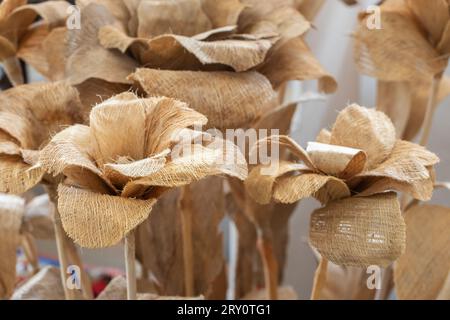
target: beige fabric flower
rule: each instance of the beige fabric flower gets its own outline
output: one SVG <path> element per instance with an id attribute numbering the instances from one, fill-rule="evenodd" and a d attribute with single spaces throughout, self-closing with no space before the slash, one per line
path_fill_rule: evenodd
<path id="1" fill-rule="evenodd" d="M 38 49 L 44 40 L 54 28 L 64 23 L 67 15 L 67 9 L 70 4 L 65 1 L 48 1 L 38 4 L 27 4 L 27 0 L 4 0 L 0 5 L 0 62 L 9 78 L 14 85 L 22 84 L 24 79 L 21 67 L 19 62 L 19 58 L 23 59 L 38 70 L 44 72 L 48 69 L 48 63 L 43 63 L 42 56 Z M 38 16 L 41 20 L 34 22 Z"/>
<path id="2" fill-rule="evenodd" d="M 68 128 L 55 135 L 51 141 L 41 152 L 40 162 L 45 169 L 55 175 L 64 174 L 67 178 L 65 183 L 60 185 L 58 191 L 59 197 L 58 206 L 64 228 L 69 236 L 83 247 L 103 247 L 113 245 L 119 241 L 128 233 L 147 218 L 158 196 L 168 188 L 183 186 L 207 176 L 225 174 L 244 179 L 247 173 L 246 161 L 235 145 L 224 140 L 204 137 L 200 143 L 198 138 L 203 133 L 188 129 L 195 125 L 203 125 L 208 121 L 204 116 L 189 108 L 185 103 L 165 97 L 158 97 L 142 99 L 131 93 L 123 93 L 107 100 L 92 109 L 89 126 L 77 125 Z"/>
<path id="3" fill-rule="evenodd" d="M 2 178 L 0 182 L 0 192 L 20 194 L 36 185 L 42 180 L 44 171 L 37 163 L 39 155 L 39 149 L 49 141 L 51 136 L 61 130 L 65 126 L 83 121 L 83 108 L 79 99 L 78 91 L 64 82 L 54 82 L 56 83 L 23 85 L 0 93 L 0 173 Z"/>
<path id="4" fill-rule="evenodd" d="M 395 194 L 388 192 L 393 190 L 409 193 L 416 199 L 425 200 L 430 199 L 433 188 L 432 166 L 439 161 L 438 157 L 424 148 L 412 143 L 396 139 L 393 124 L 383 113 L 355 105 L 351 105 L 340 112 L 331 132 L 323 131 L 319 134 L 318 141 L 309 143 L 306 151 L 287 136 L 274 136 L 260 141 L 258 145 L 273 141 L 290 150 L 293 156 L 302 162 L 280 161 L 276 170 L 272 175 L 262 175 L 261 171 L 265 166 L 257 166 L 250 173 L 245 183 L 248 192 L 257 201 L 264 204 L 273 200 L 284 203 L 290 203 L 313 196 L 326 206 L 315 211 L 311 219 L 311 241 L 321 254 L 337 264 L 355 266 L 374 264 L 386 265 L 400 254 L 404 247 L 405 226 Z"/>
<path id="5" fill-rule="evenodd" d="M 372 13 L 361 13 L 359 17 L 359 23 L 354 35 L 354 55 L 356 63 L 361 72 L 378 79 L 378 90 L 377 107 L 391 117 L 397 130 L 398 137 L 407 140 L 412 140 L 420 130 L 425 117 L 427 102 L 432 90 L 432 78 L 444 71 L 447 65 L 450 51 L 450 25 L 449 2 L 442 0 L 389 0 L 380 5 L 380 16 L 381 29 L 368 29 L 368 21 L 374 17 Z M 449 80 L 444 77 L 439 86 L 436 101 L 442 101 L 450 92 Z"/>

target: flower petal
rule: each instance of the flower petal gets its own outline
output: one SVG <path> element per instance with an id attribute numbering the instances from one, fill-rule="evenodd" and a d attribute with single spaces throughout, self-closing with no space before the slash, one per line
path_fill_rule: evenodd
<path id="1" fill-rule="evenodd" d="M 366 163 L 366 154 L 361 150 L 352 148 L 314 142 L 309 142 L 306 150 L 316 168 L 329 175 L 337 176 L 344 179 L 355 175 L 363 171 Z"/>
<path id="2" fill-rule="evenodd" d="M 450 252 L 449 248 L 450 238 L 450 209 L 446 207 L 431 205 L 415 205 L 405 212 L 406 229 L 407 233 L 405 253 L 397 260 L 394 269 L 394 278 L 396 289 L 396 293 L 399 299 L 414 300 L 419 299 L 428 300 L 432 300 L 436 299 L 448 276 L 450 263 Z M 422 280 L 426 277 L 427 281 Z"/>
<path id="3" fill-rule="evenodd" d="M 265 174 L 262 173 L 262 169 L 267 168 L 265 169 L 270 170 L 265 166 L 261 165 L 256 167 L 251 171 L 249 175 L 245 181 L 245 187 L 247 192 L 254 200 L 260 204 L 267 204 L 271 202 L 274 185 L 276 182 L 277 178 L 287 173 L 301 170 L 306 167 L 302 164 L 298 164 L 293 162 L 285 161 L 281 161 L 276 164 L 276 171 L 272 171 Z"/>
<path id="4" fill-rule="evenodd" d="M 430 152 L 423 147 L 407 141 L 398 140 L 395 145 L 389 158 L 378 166 L 357 176 L 357 177 L 362 179 L 373 178 L 385 178 L 402 183 L 409 184 L 413 187 L 420 187 L 419 185 L 424 183 L 428 180 L 432 185 L 432 178 L 430 174 L 429 167 L 431 167 L 439 162 L 439 158 L 434 153 Z M 420 195 L 420 199 L 428 199 L 431 197 L 431 193 Z M 369 185 L 373 190 L 374 186 L 367 183 L 364 185 Z M 363 192 L 368 190 L 361 189 Z"/>
<path id="5" fill-rule="evenodd" d="M 238 23 L 238 19 L 241 13 L 245 6 L 240 0 L 224 0 L 220 1 L 212 0 L 202 0 L 202 9 L 208 17 L 212 24 L 212 28 L 218 28 L 231 25 L 235 25 Z"/>
<path id="6" fill-rule="evenodd" d="M 314 56 L 302 38 L 294 38 L 279 46 L 273 49 L 269 55 L 266 62 L 258 70 L 267 77 L 275 88 L 290 80 L 318 80 L 319 91 L 327 93 L 332 93 L 336 91 L 337 87 L 337 83 L 335 79 L 326 72 Z"/>
<path id="7" fill-rule="evenodd" d="M 416 79 L 430 77 L 444 70 L 447 64 L 447 59 L 442 58 L 435 48 L 429 43 L 427 38 L 423 33 L 414 16 L 405 6 L 393 8 L 385 8 L 382 5 L 380 15 L 382 30 L 368 28 L 367 19 L 371 18 L 371 14 L 367 13 L 360 15 L 360 20 L 358 28 L 354 35 L 355 41 L 355 56 L 356 62 L 361 72 L 381 80 L 390 81 L 409 81 Z"/>
<path id="8" fill-rule="evenodd" d="M 55 135 L 48 145 L 40 152 L 40 157 L 39 161 L 46 171 L 54 175 L 63 174 L 73 180 L 77 185 L 101 192 L 107 193 L 112 187 L 109 182 L 102 177 L 102 173 L 95 164 L 94 159 L 99 157 L 95 148 L 95 142 L 89 127 L 82 125 L 75 125 L 66 129 Z"/>
<path id="9" fill-rule="evenodd" d="M 170 162 L 160 170 L 146 177 L 129 182 L 124 189 L 122 195 L 126 197 L 135 196 L 137 192 L 142 192 L 142 187 L 177 187 L 189 184 L 211 175 L 220 175 L 224 174 L 244 180 L 247 176 L 247 164 L 244 157 L 236 145 L 229 141 L 216 138 L 207 148 L 199 144 L 188 144 L 180 146 L 180 156 L 175 156 L 176 151 L 172 150 L 172 161 Z"/>
<path id="10" fill-rule="evenodd" d="M 276 95 L 267 79 L 257 72 L 232 73 L 228 72 L 207 72 L 173 71 L 146 69 L 139 69 L 129 77 L 143 88 L 150 96 L 165 96 L 174 98 L 188 103 L 191 108 L 205 115 L 208 119 L 208 126 L 223 129 L 244 127 L 276 104 Z M 191 90 L 185 90 L 186 86 L 190 86 Z M 195 82 L 195 88 L 190 85 Z"/>
<path id="11" fill-rule="evenodd" d="M 2 177 L 0 181 L 0 192 L 18 194 L 26 192 L 40 182 L 44 173 L 43 169 L 39 166 L 31 166 L 23 162 L 20 156 L 0 156 L 0 176 Z"/>
<path id="12" fill-rule="evenodd" d="M 364 108 L 354 104 L 345 108 L 340 112 L 332 129 L 330 143 L 362 150 L 367 154 L 367 169 L 371 169 L 387 159 L 395 145 L 396 139 L 395 129 L 390 119 L 384 113 L 371 109 Z"/>
<path id="13" fill-rule="evenodd" d="M 95 193 L 85 190 L 66 186 L 61 184 L 58 188 L 58 207 L 64 229 L 71 238 L 78 244 L 83 247 L 92 248 L 101 248 L 114 245 L 124 238 L 126 234 L 147 219 L 156 200 L 155 199 L 145 200 L 132 199 Z"/>
<path id="14" fill-rule="evenodd" d="M 326 258 L 338 265 L 364 267 L 371 265 L 387 266 L 401 255 L 405 249 L 406 227 L 402 217 L 399 204 L 395 193 L 388 193 L 358 198 L 353 197 L 330 202 L 325 207 L 315 210 L 311 216 L 310 235 L 311 244 Z"/>
<path id="15" fill-rule="evenodd" d="M 345 183 L 341 180 L 332 176 L 328 176 L 312 173 L 306 173 L 293 176 L 281 177 L 275 182 L 273 196 L 274 200 L 283 203 L 293 203 L 305 198 L 313 196 L 317 198 L 320 202 L 325 203 L 329 201 L 350 196 L 350 191 Z"/>

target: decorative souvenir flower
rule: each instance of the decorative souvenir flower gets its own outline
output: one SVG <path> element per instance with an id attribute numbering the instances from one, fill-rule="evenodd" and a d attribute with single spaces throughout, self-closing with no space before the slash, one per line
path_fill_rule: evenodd
<path id="1" fill-rule="evenodd" d="M 66 57 L 61 57 L 59 70 L 64 69 L 66 77 L 74 86 L 97 78 L 110 83 L 134 84 L 151 96 L 165 96 L 185 101 L 195 110 L 207 116 L 209 126 L 219 128 L 235 128 L 245 126 L 269 109 L 274 107 L 275 90 L 289 80 L 309 80 L 318 79 L 320 90 L 328 93 L 336 90 L 336 81 L 320 66 L 301 37 L 311 27 L 309 23 L 290 1 L 266 1 L 262 4 L 254 1 L 227 0 L 223 1 L 203 0 L 185 0 L 163 1 L 148 0 L 132 1 L 87 1 L 80 2 L 81 12 L 81 25 L 86 27 L 76 30 L 66 30 Z M 126 77 L 141 68 L 131 78 Z"/>
<path id="2" fill-rule="evenodd" d="M 447 67 L 450 50 L 450 25 L 449 2 L 440 0 L 389 0 L 384 2 L 379 6 L 380 12 L 364 12 L 359 15 L 359 24 L 354 34 L 354 40 L 355 60 L 361 72 L 378 79 L 378 95 L 377 108 L 390 116 L 396 126 L 398 137 L 411 141 L 420 130 L 424 121 L 426 126 L 430 126 L 427 113 L 427 104 L 433 94 L 432 106 L 428 106 L 428 113 L 432 113 L 440 101 L 450 93 L 450 84 L 447 78 L 442 78 L 442 73 Z M 369 27 L 378 19 L 381 29 Z M 427 141 L 427 137 L 422 140 Z"/>
<path id="3" fill-rule="evenodd" d="M 330 133 L 323 129 L 316 142 L 309 143 L 306 151 L 287 136 L 275 136 L 259 141 L 260 145 L 271 141 L 289 149 L 294 157 L 303 162 L 280 161 L 275 171 L 267 172 L 260 171 L 268 167 L 260 165 L 254 168 L 245 183 L 248 192 L 258 203 L 268 203 L 272 200 L 284 203 L 292 203 L 307 197 L 313 196 L 326 205 L 312 213 L 310 236 L 312 243 L 322 255 L 337 264 L 358 266 L 374 264 L 385 265 L 399 256 L 404 248 L 405 227 L 396 196 L 393 190 L 407 193 L 420 200 L 430 200 L 433 188 L 433 165 L 439 161 L 438 157 L 421 146 L 409 142 L 396 139 L 395 130 L 392 123 L 386 115 L 380 112 L 355 105 L 351 105 L 340 112 Z"/>
<path id="4" fill-rule="evenodd" d="M 209 137 L 188 127 L 205 124 L 207 120 L 204 116 L 189 108 L 185 103 L 165 97 L 141 99 L 131 93 L 123 93 L 107 100 L 92 109 L 89 126 L 77 125 L 68 128 L 55 135 L 51 141 L 41 152 L 40 162 L 45 169 L 55 175 L 64 174 L 68 179 L 58 187 L 58 206 L 64 229 L 71 238 L 84 247 L 104 247 L 114 245 L 149 216 L 152 207 L 159 195 L 169 188 L 183 186 L 207 176 L 225 174 L 244 179 L 247 173 L 246 161 L 235 145 L 220 139 L 212 139 L 207 143 L 203 142 Z"/>
<path id="5" fill-rule="evenodd" d="M 64 23 L 67 15 L 67 10 L 70 4 L 65 1 L 48 1 L 38 4 L 31 4 L 27 5 L 27 0 L 4 0 L 0 5 L 0 62 L 9 78 L 14 85 L 21 84 L 24 82 L 22 69 L 19 61 L 19 57 L 34 66 L 36 69 L 45 73 L 48 67 L 47 63 L 42 63 L 42 53 L 37 50 L 41 44 L 53 28 Z M 35 23 L 37 17 L 43 18 Z"/>
<path id="6" fill-rule="evenodd" d="M 0 96 L 0 192 L 20 194 L 28 190 L 40 182 L 44 176 L 44 171 L 37 163 L 40 148 L 47 143 L 52 135 L 60 131 L 62 127 L 82 122 L 84 117 L 84 113 L 77 90 L 70 86 L 65 82 L 54 82 L 56 83 L 23 85 L 1 92 Z"/>

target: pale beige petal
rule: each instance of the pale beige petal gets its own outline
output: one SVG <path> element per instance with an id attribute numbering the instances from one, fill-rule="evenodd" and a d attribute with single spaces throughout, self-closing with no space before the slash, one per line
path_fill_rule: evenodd
<path id="1" fill-rule="evenodd" d="M 130 76 L 130 79 L 140 86 L 151 96 L 166 96 L 184 101 L 193 109 L 205 115 L 208 119 L 208 127 L 225 128 L 237 128 L 244 127 L 265 111 L 274 106 L 276 95 L 267 79 L 257 72 L 232 73 L 228 72 L 207 72 L 173 71 L 146 69 L 138 69 L 138 71 Z M 185 90 L 188 86 L 191 90 Z M 192 88 L 192 83 L 196 84 Z"/>
<path id="2" fill-rule="evenodd" d="M 329 175 L 337 176 L 344 179 L 355 175 L 363 171 L 366 163 L 367 157 L 364 151 L 358 149 L 314 142 L 309 142 L 306 150 L 316 168 Z"/>
<path id="3" fill-rule="evenodd" d="M 212 0 L 202 0 L 202 8 L 203 12 L 207 15 L 212 24 L 212 28 L 217 28 L 232 25 L 236 25 L 239 17 L 241 13 L 245 6 L 240 0 L 224 0 L 220 1 Z"/>
<path id="4" fill-rule="evenodd" d="M 380 17 L 381 21 L 382 29 L 369 29 L 367 26 L 367 20 L 372 13 L 367 13 L 360 15 L 360 20 L 358 28 L 354 34 L 355 44 L 355 60 L 361 72 L 385 81 L 408 81 L 424 77 L 430 77 L 444 70 L 447 62 L 440 55 L 428 41 L 414 17 L 412 13 L 404 6 L 401 8 L 385 9 L 381 11 Z"/>
<path id="5" fill-rule="evenodd" d="M 16 283 L 16 252 L 20 242 L 20 231 L 22 223 L 22 219 L 25 208 L 24 200 L 20 197 L 0 194 L 0 262 L 0 299 L 6 299 L 10 298 Z"/>
<path id="6" fill-rule="evenodd" d="M 321 9 L 325 2 L 325 0 L 294 0 L 294 1 L 297 5 L 297 9 L 310 21 L 314 21 L 314 19 Z M 355 4 L 357 0 L 344 0 L 344 2 L 349 3 Z"/>
<path id="7" fill-rule="evenodd" d="M 145 122 L 146 130 L 146 134 L 144 143 L 144 156 L 147 157 L 158 154 L 171 147 L 173 143 L 178 143 L 180 139 L 186 138 L 183 134 L 196 133 L 202 134 L 197 131 L 192 132 L 186 129 L 192 127 L 197 128 L 201 128 L 207 124 L 208 120 L 204 115 L 188 107 L 186 103 L 174 99 L 162 97 L 144 99 L 146 108 L 146 118 Z"/>
<path id="8" fill-rule="evenodd" d="M 337 82 L 331 75 L 327 73 L 314 56 L 302 38 L 294 38 L 274 49 L 269 55 L 265 64 L 261 66 L 258 70 L 267 77 L 275 88 L 277 88 L 287 81 L 292 80 L 318 80 L 318 85 L 319 91 L 327 93 L 333 93 L 337 88 Z"/>
<path id="9" fill-rule="evenodd" d="M 64 24 L 66 19 L 69 14 L 68 9 L 70 5 L 67 1 L 47 1 L 40 3 L 34 4 L 30 4 L 22 6 L 13 11 L 9 19 L 16 20 L 20 20 L 22 25 L 29 25 L 39 16 L 44 20 L 49 27 L 53 27 Z"/>
<path id="10" fill-rule="evenodd" d="M 244 157 L 236 145 L 226 140 L 216 138 L 213 142 L 206 147 L 198 144 L 188 144 L 180 146 L 180 150 L 173 150 L 171 155 L 172 159 L 164 168 L 146 177 L 129 182 L 125 187 L 123 191 L 123 197 L 135 196 L 137 192 L 141 192 L 142 187 L 150 187 L 154 186 L 161 187 L 177 187 L 186 185 L 212 175 L 226 175 L 238 178 L 244 180 L 247 176 L 247 164 Z"/>
<path id="11" fill-rule="evenodd" d="M 381 181 L 391 181 L 385 186 L 392 188 L 398 183 L 402 190 L 410 188 L 414 197 L 418 197 L 422 200 L 429 200 L 431 196 L 430 184 L 432 187 L 432 177 L 429 171 L 431 167 L 439 162 L 439 158 L 434 154 L 430 152 L 423 147 L 407 141 L 398 140 L 389 158 L 378 166 L 368 171 L 361 173 L 358 177 L 362 179 L 373 178 L 387 178 L 387 180 L 375 179 L 375 184 L 368 182 L 364 183 L 370 187 L 362 190 L 363 194 L 372 193 L 376 189 L 382 187 Z M 410 187 L 406 187 L 409 183 Z"/>
<path id="12" fill-rule="evenodd" d="M 321 203 L 326 203 L 332 200 L 343 198 L 350 196 L 350 191 L 345 183 L 341 180 L 332 176 L 328 176 L 311 173 L 306 173 L 293 176 L 280 177 L 276 182 L 273 189 L 273 196 L 274 200 L 283 203 L 293 203 L 305 198 L 313 196 L 317 198 Z"/>
<path id="13" fill-rule="evenodd" d="M 22 158 L 15 156 L 0 156 L 0 176 L 2 177 L 0 181 L 0 192 L 17 194 L 24 193 L 40 182 L 44 173 L 43 169 L 39 166 L 33 167 L 23 162 Z"/>
<path id="14" fill-rule="evenodd" d="M 245 32 L 256 33 L 275 32 L 285 38 L 291 38 L 300 36 L 306 32 L 311 26 L 304 16 L 294 8 L 292 1 L 288 0 L 267 0 L 262 2 L 257 0 L 244 0 L 243 3 L 247 6 L 242 12 L 239 19 L 239 28 Z"/>
<path id="15" fill-rule="evenodd" d="M 99 158 L 95 144 L 95 140 L 89 128 L 83 125 L 76 125 L 68 128 L 55 135 L 51 141 L 40 153 L 40 157 L 39 161 L 46 171 L 54 175 L 63 174 L 76 182 L 77 185 L 101 192 L 108 192 L 110 189 L 108 181 L 102 178 L 102 173 L 96 165 L 94 158 Z"/>
<path id="16" fill-rule="evenodd" d="M 316 141 L 320 143 L 330 144 L 331 138 L 331 133 L 330 131 L 326 129 L 322 129 L 319 133 L 316 138 Z"/>
<path id="17" fill-rule="evenodd" d="M 150 38 L 164 34 L 174 34 L 190 36 L 203 32 L 212 28 L 212 23 L 202 9 L 202 0 L 181 0 L 163 1 L 152 0 L 148 1 L 141 1 L 137 11 L 139 24 L 137 37 Z"/>
<path id="18" fill-rule="evenodd" d="M 86 27 L 80 29 L 68 30 L 67 35 L 67 41 L 71 44 L 67 48 L 66 74 L 69 81 L 73 84 L 79 84 L 91 78 L 98 78 L 109 82 L 120 83 L 127 83 L 126 76 L 133 72 L 137 66 L 137 62 L 131 58 L 119 52 L 103 48 L 100 44 L 98 37 L 98 33 L 101 28 L 106 25 L 114 24 L 115 20 L 114 16 L 101 4 L 91 3 L 81 10 L 81 25 Z"/>
<path id="19" fill-rule="evenodd" d="M 104 169 L 105 176 L 115 185 L 120 186 L 124 186 L 128 182 L 134 179 L 141 178 L 152 174 L 163 168 L 166 163 L 166 156 L 169 154 L 170 150 L 166 150 L 161 153 L 151 157 L 136 161 L 128 163 L 109 163 L 105 164 Z"/>
<path id="20" fill-rule="evenodd" d="M 354 104 L 345 108 L 340 112 L 332 129 L 330 143 L 334 144 L 363 150 L 367 156 L 367 169 L 371 169 L 386 159 L 390 154 L 395 144 L 396 138 L 395 129 L 390 119 L 384 113 L 370 109 L 364 108 Z"/>
<path id="21" fill-rule="evenodd" d="M 430 36 L 431 40 L 434 45 L 438 44 L 442 37 L 445 28 L 450 19 L 449 8 L 449 3 L 445 0 L 406 0 L 406 4 L 411 10 L 424 28 Z"/>
<path id="22" fill-rule="evenodd" d="M 279 161 L 279 162 L 271 164 L 276 166 L 276 171 L 267 172 L 265 175 L 262 171 L 263 167 L 269 170 L 266 166 L 261 165 L 254 168 L 249 174 L 249 175 L 245 181 L 245 187 L 248 194 L 257 202 L 261 204 L 267 204 L 271 202 L 273 189 L 276 182 L 277 178 L 287 173 L 301 170 L 306 167 L 302 164 L 298 164 L 293 162 L 285 161 Z"/>
<path id="23" fill-rule="evenodd" d="M 67 233 L 75 242 L 83 247 L 94 248 L 101 248 L 114 245 L 124 238 L 126 234 L 135 228 L 141 223 L 147 219 L 156 200 L 155 199 L 145 200 L 130 199 L 117 196 L 112 196 L 95 193 L 89 191 L 66 186 L 61 184 L 58 189 L 58 207 L 64 229 Z"/>
<path id="24" fill-rule="evenodd" d="M 347 266 L 365 267 L 372 265 L 387 266 L 401 255 L 405 248 L 406 228 L 405 223 L 401 215 L 400 207 L 395 193 L 387 193 L 361 198 L 348 198 L 331 202 L 324 207 L 314 211 L 311 217 L 310 234 L 310 242 L 324 257 L 337 264 Z"/>
<path id="25" fill-rule="evenodd" d="M 444 285 L 450 270 L 450 252 L 449 248 L 450 240 L 450 209 L 446 207 L 431 205 L 418 205 L 410 208 L 405 214 L 407 236 L 406 248 L 405 252 L 397 261 L 394 268 L 394 277 L 396 293 L 399 299 L 416 300 L 433 300 L 437 298 Z"/>
<path id="26" fill-rule="evenodd" d="M 101 155 L 101 159 L 96 159 L 100 166 L 106 163 L 113 163 L 120 157 L 128 157 L 134 160 L 143 159 L 145 151 L 144 146 L 146 131 L 146 107 L 148 102 L 144 99 L 140 99 L 134 94 L 130 92 L 126 92 L 113 97 L 107 100 L 93 108 L 90 114 L 90 128 L 97 144 Z M 129 143 L 133 141 L 136 143 Z"/>
<path id="27" fill-rule="evenodd" d="M 275 135 L 265 138 L 261 139 L 254 145 L 250 151 L 250 157 L 258 152 L 259 148 L 263 148 L 269 145 L 276 148 L 278 146 L 286 148 L 299 160 L 303 162 L 306 166 L 312 170 L 316 169 L 311 159 L 305 150 L 300 146 L 291 138 L 285 135 Z"/>

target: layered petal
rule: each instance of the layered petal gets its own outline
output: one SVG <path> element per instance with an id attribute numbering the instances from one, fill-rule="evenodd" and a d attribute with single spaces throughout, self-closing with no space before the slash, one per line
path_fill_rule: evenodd
<path id="1" fill-rule="evenodd" d="M 392 8 L 384 8 L 383 5 L 380 15 L 382 29 L 371 29 L 367 27 L 367 19 L 371 18 L 369 13 L 360 15 L 360 22 L 357 30 L 354 35 L 355 41 L 355 56 L 356 62 L 361 72 L 384 81 L 411 81 L 409 80 L 431 77 L 445 69 L 447 62 L 428 41 L 426 37 L 412 12 L 406 7 L 396 6 Z"/>
<path id="2" fill-rule="evenodd" d="M 276 95 L 267 79 L 257 72 L 232 73 L 228 72 L 207 72 L 173 71 L 146 69 L 138 69 L 138 71 L 130 76 L 130 79 L 140 86 L 151 96 L 165 96 L 174 98 L 188 103 L 191 108 L 205 115 L 208 119 L 208 126 L 220 128 L 235 128 L 244 127 L 264 112 L 274 106 Z"/>
<path id="3" fill-rule="evenodd" d="M 33 187 L 41 181 L 44 171 L 40 166 L 32 166 L 23 162 L 20 156 L 0 156 L 0 176 L 2 177 L 0 181 L 0 192 L 18 194 L 23 193 Z"/>
<path id="4" fill-rule="evenodd" d="M 127 197 L 134 196 L 142 192 L 143 188 L 154 187 L 177 187 L 189 184 L 211 175 L 220 175 L 224 174 L 244 180 L 247 175 L 247 165 L 244 157 L 238 148 L 232 143 L 228 141 L 216 138 L 209 146 L 205 147 L 199 144 L 191 144 L 181 145 L 179 149 L 172 150 L 171 161 L 160 170 L 143 178 L 131 181 L 124 188 L 122 195 Z"/>
<path id="5" fill-rule="evenodd" d="M 66 129 L 55 135 L 48 145 L 40 152 L 40 157 L 39 161 L 46 171 L 54 175 L 63 174 L 79 186 L 88 188 L 95 191 L 107 193 L 110 189 L 109 182 L 103 178 L 103 175 L 97 166 L 94 159 L 99 157 L 95 143 L 95 139 L 89 127 L 82 125 L 75 125 Z"/>
<path id="6" fill-rule="evenodd" d="M 387 266 L 401 255 L 405 248 L 406 228 L 405 223 L 401 215 L 400 207 L 395 193 L 387 193 L 367 197 L 357 198 L 353 197 L 330 202 L 325 207 L 315 210 L 311 216 L 310 235 L 311 244 L 326 258 L 336 264 L 347 266 L 365 267 L 372 265 Z"/>
<path id="7" fill-rule="evenodd" d="M 367 169 L 371 169 L 387 159 L 395 145 L 396 139 L 395 129 L 390 119 L 384 113 L 370 109 L 364 108 L 357 105 L 351 105 L 340 112 L 332 129 L 330 143 L 362 150 L 367 154 Z"/>
<path id="8" fill-rule="evenodd" d="M 344 198 L 350 196 L 350 191 L 345 183 L 341 180 L 332 176 L 328 176 L 312 173 L 306 173 L 293 176 L 280 177 L 276 182 L 273 189 L 273 196 L 274 200 L 283 203 L 293 203 L 305 198 L 313 196 L 317 198 L 320 202 L 325 203 L 337 199 Z"/>
<path id="9" fill-rule="evenodd" d="M 318 80 L 319 91 L 327 93 L 333 93 L 337 88 L 337 82 L 331 75 L 327 73 L 314 56 L 302 38 L 294 38 L 278 46 L 272 50 L 264 64 L 258 70 L 267 77 L 275 88 L 290 80 Z"/>
<path id="10" fill-rule="evenodd" d="M 93 248 L 100 248 L 114 245 L 124 238 L 126 234 L 147 219 L 156 200 L 155 199 L 145 200 L 130 199 L 91 192 L 86 190 L 60 185 L 58 189 L 58 207 L 64 229 L 67 233 L 75 242 L 84 247 Z"/>

